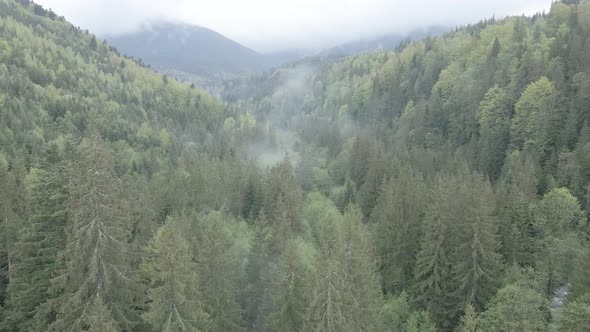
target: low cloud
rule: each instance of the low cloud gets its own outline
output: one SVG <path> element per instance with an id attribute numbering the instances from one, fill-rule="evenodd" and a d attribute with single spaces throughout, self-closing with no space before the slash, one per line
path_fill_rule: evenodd
<path id="1" fill-rule="evenodd" d="M 86 0 L 82 1 L 60 0 L 36 0 L 39 4 L 52 9 L 77 25 L 103 36 L 131 32 L 150 21 L 180 21 L 208 27 L 257 50 L 270 51 L 292 48 L 306 49 L 327 47 L 353 40 L 373 37 L 390 33 L 403 33 L 418 28 L 436 25 L 451 26 L 463 25 L 494 16 L 498 18 L 508 15 L 531 14 L 550 8 L 551 0 L 426 0 L 418 1 L 396 0 L 293 0 L 286 1 L 274 0 L 156 0 Z"/>

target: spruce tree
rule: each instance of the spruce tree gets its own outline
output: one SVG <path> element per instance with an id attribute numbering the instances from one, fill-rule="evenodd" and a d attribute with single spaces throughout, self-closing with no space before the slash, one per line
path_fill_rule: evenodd
<path id="1" fill-rule="evenodd" d="M 373 245 L 369 234 L 362 222 L 362 215 L 359 209 L 355 206 L 351 205 L 346 210 L 342 227 L 342 231 L 346 268 L 346 272 L 352 301 L 348 308 L 348 317 L 350 330 L 359 331 L 377 331 L 383 329 L 378 313 L 383 304 L 382 294 Z"/>
<path id="2" fill-rule="evenodd" d="M 479 327 L 479 319 L 478 315 L 472 305 L 468 304 L 465 309 L 463 317 L 461 319 L 459 327 L 457 331 L 460 332 L 480 332 L 481 330 Z"/>
<path id="3" fill-rule="evenodd" d="M 233 234 L 228 228 L 235 222 L 221 212 L 212 212 L 205 217 L 198 224 L 202 239 L 197 245 L 197 262 L 198 260 L 201 292 L 210 321 L 207 331 L 243 331 L 242 309 L 238 301 L 239 287 L 243 263 L 236 254 L 235 242 L 238 240 L 233 237 L 239 234 Z"/>
<path id="4" fill-rule="evenodd" d="M 471 304 L 477 312 L 481 312 L 489 299 L 495 294 L 497 281 L 497 274 L 502 269 L 499 252 L 500 244 L 498 240 L 497 229 L 497 218 L 495 214 L 495 199 L 490 184 L 478 174 L 464 177 L 464 187 L 458 192 L 453 195 L 462 200 L 463 208 L 467 210 L 463 220 L 459 220 L 455 227 L 459 226 L 461 231 L 460 239 L 454 257 L 457 261 L 453 265 L 453 274 L 457 284 L 456 294 L 461 302 Z"/>
<path id="5" fill-rule="evenodd" d="M 323 331 L 328 332 L 345 331 L 350 330 L 351 324 L 351 317 L 347 317 L 353 300 L 349 284 L 345 254 L 340 233 L 338 229 L 338 225 L 333 222 L 327 222 L 321 225 L 320 235 L 321 243 L 318 257 L 314 283 L 312 290 L 312 297 L 307 315 L 306 324 L 303 330 L 310 331 Z"/>
<path id="6" fill-rule="evenodd" d="M 2 325 L 6 330 L 36 330 L 35 326 L 46 326 L 51 313 L 47 305 L 41 306 L 45 301 L 52 300 L 55 296 L 49 293 L 50 281 L 58 269 L 57 259 L 59 251 L 65 246 L 66 204 L 70 168 L 69 158 L 56 145 L 52 145 L 49 151 L 44 167 L 32 169 L 28 177 L 28 186 L 31 193 L 32 204 L 31 219 L 22 229 L 19 241 L 15 244 L 17 251 L 15 259 L 15 265 L 17 272 L 14 276 L 9 292 L 9 299 L 7 305 L 8 313 Z"/>
<path id="7" fill-rule="evenodd" d="M 274 293 L 272 299 L 273 305 L 273 309 L 268 318 L 269 323 L 273 331 L 280 331 L 291 332 L 302 331 L 306 317 L 306 313 L 309 305 L 310 282 L 307 269 L 303 261 L 301 244 L 299 240 L 291 240 L 287 245 L 283 254 L 280 260 L 280 266 L 278 280 L 274 287 Z"/>
<path id="8" fill-rule="evenodd" d="M 148 282 L 148 293 L 149 307 L 143 317 L 155 330 L 168 332 L 179 331 L 207 331 L 208 317 L 203 308 L 203 302 L 199 290 L 199 281 L 196 267 L 187 242 L 184 237 L 180 225 L 174 219 L 169 217 L 165 225 L 160 228 L 145 249 L 145 257 L 140 269 L 143 275 Z"/>
<path id="9" fill-rule="evenodd" d="M 422 231 L 423 235 L 419 251 L 416 258 L 415 279 L 414 284 L 417 302 L 423 306 L 432 316 L 438 324 L 445 326 L 449 324 L 448 320 L 450 308 L 451 257 L 449 224 L 455 213 L 448 201 L 456 192 L 452 190 L 453 183 L 450 181 L 457 181 L 447 177 L 442 177 L 438 179 L 432 194 L 431 204 L 427 209 Z"/>
<path id="10" fill-rule="evenodd" d="M 246 267 L 246 286 L 244 292 L 244 311 L 246 323 L 250 329 L 260 331 L 266 331 L 268 325 L 266 319 L 272 306 L 271 291 L 271 285 L 275 277 L 276 264 L 271 256 L 272 230 L 266 217 L 266 213 L 262 210 L 259 214 L 254 224 L 254 233 L 253 244 L 248 259 L 248 264 Z"/>
<path id="11" fill-rule="evenodd" d="M 377 204 L 371 216 L 375 241 L 376 252 L 382 277 L 383 288 L 388 293 L 395 293 L 410 288 L 413 282 L 413 277 L 416 254 L 419 248 L 420 231 L 426 192 L 422 178 L 413 170 L 403 166 L 395 177 L 382 184 Z"/>
<path id="12" fill-rule="evenodd" d="M 101 322 L 109 322 L 117 329 L 130 330 L 138 321 L 136 302 L 139 295 L 137 291 L 138 287 L 129 273 L 128 244 L 129 225 L 124 202 L 121 198 L 121 183 L 115 174 L 112 154 L 95 127 L 90 127 L 86 138 L 79 148 L 79 161 L 68 199 L 68 223 L 66 227 L 66 245 L 60 256 L 63 261 L 63 269 L 54 280 L 54 290 L 62 294 L 56 301 L 57 318 L 50 326 L 51 330 L 62 331 L 78 331 L 88 329 L 97 329 L 91 324 Z M 92 312 L 97 306 L 101 311 Z M 92 316 L 99 313 L 101 317 Z"/>

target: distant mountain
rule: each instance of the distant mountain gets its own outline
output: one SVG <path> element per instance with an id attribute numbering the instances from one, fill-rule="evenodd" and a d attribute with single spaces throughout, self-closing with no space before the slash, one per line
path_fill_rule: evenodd
<path id="1" fill-rule="evenodd" d="M 218 93 L 221 81 L 246 74 L 256 73 L 282 64 L 300 59 L 305 55 L 301 51 L 291 50 L 274 53 L 264 54 L 259 53 L 228 38 L 208 28 L 180 23 L 159 22 L 144 25 L 140 30 L 133 33 L 116 36 L 107 36 L 106 40 L 125 55 L 138 59 L 162 73 L 168 75 L 185 82 L 189 82 L 206 89 L 212 93 Z"/>
<path id="2" fill-rule="evenodd" d="M 219 94 L 221 87 L 221 82 L 248 74 L 255 74 L 288 63 L 300 60 L 308 56 L 326 58 L 336 58 L 382 49 L 387 50 L 394 49 L 404 41 L 409 40 L 416 40 L 428 35 L 439 35 L 449 30 L 440 27 L 436 27 L 414 31 L 406 35 L 396 34 L 388 35 L 373 39 L 369 39 L 352 42 L 318 52 L 305 52 L 298 50 L 289 50 L 266 54 L 259 53 L 228 38 L 208 28 L 181 23 L 158 22 L 146 25 L 136 32 L 118 36 L 106 37 L 107 41 L 125 55 L 138 59 L 164 74 L 174 77 L 182 81 L 189 82 L 206 89 L 213 94 Z"/>
<path id="3" fill-rule="evenodd" d="M 413 41 L 418 40 L 427 36 L 439 36 L 451 29 L 439 26 L 434 26 L 429 28 L 414 30 L 406 34 L 391 34 L 369 39 L 364 39 L 346 43 L 321 51 L 319 55 L 324 56 L 343 56 L 356 55 L 362 53 L 378 50 L 393 50 L 405 41 Z"/>
<path id="4" fill-rule="evenodd" d="M 259 71 L 267 66 L 265 57 L 257 52 L 242 45 L 212 30 L 202 27 L 185 24 L 169 23 L 155 23 L 146 26 L 142 29 L 134 33 L 106 38 L 108 42 L 124 54 L 137 58 L 161 71 L 174 70 L 205 77 L 216 76 L 227 74 L 238 74 Z"/>

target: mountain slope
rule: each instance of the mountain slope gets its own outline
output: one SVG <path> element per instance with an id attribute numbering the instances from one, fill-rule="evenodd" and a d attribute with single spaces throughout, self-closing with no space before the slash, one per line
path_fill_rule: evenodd
<path id="1" fill-rule="evenodd" d="M 257 71 L 265 67 L 264 57 L 256 52 L 231 40 L 212 30 L 202 27 L 173 23 L 154 23 L 143 28 L 135 33 L 107 38 L 108 42 L 114 46 L 124 54 L 138 58 L 144 62 L 158 69 L 173 69 L 186 72 L 191 74 L 207 76 L 229 74 L 234 74 Z"/>
<path id="2" fill-rule="evenodd" d="M 436 37 L 448 31 L 449 29 L 437 26 L 424 29 L 420 29 L 412 31 L 406 34 L 391 34 L 382 36 L 375 38 L 369 38 L 342 44 L 325 50 L 319 53 L 320 56 L 345 56 L 356 55 L 362 53 L 382 50 L 386 51 L 395 49 L 405 42 L 410 42 L 418 40 L 428 36 Z"/>

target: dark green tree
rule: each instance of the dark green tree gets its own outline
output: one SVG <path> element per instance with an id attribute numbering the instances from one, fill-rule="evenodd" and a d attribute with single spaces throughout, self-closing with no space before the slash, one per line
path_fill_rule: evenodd
<path id="1" fill-rule="evenodd" d="M 62 269 L 54 280 L 54 289 L 60 293 L 55 303 L 57 313 L 55 321 L 51 324 L 50 329 L 60 331 L 76 331 L 100 328 L 91 324 L 99 324 L 102 329 L 107 323 L 110 329 L 130 329 L 138 322 L 137 303 L 139 297 L 138 286 L 129 273 L 128 236 L 129 232 L 127 210 L 124 200 L 121 200 L 121 183 L 114 173 L 114 167 L 112 153 L 105 144 L 96 127 L 91 127 L 79 149 L 79 160 L 67 203 L 69 220 L 66 229 L 66 246 L 59 256 L 63 262 Z"/>

